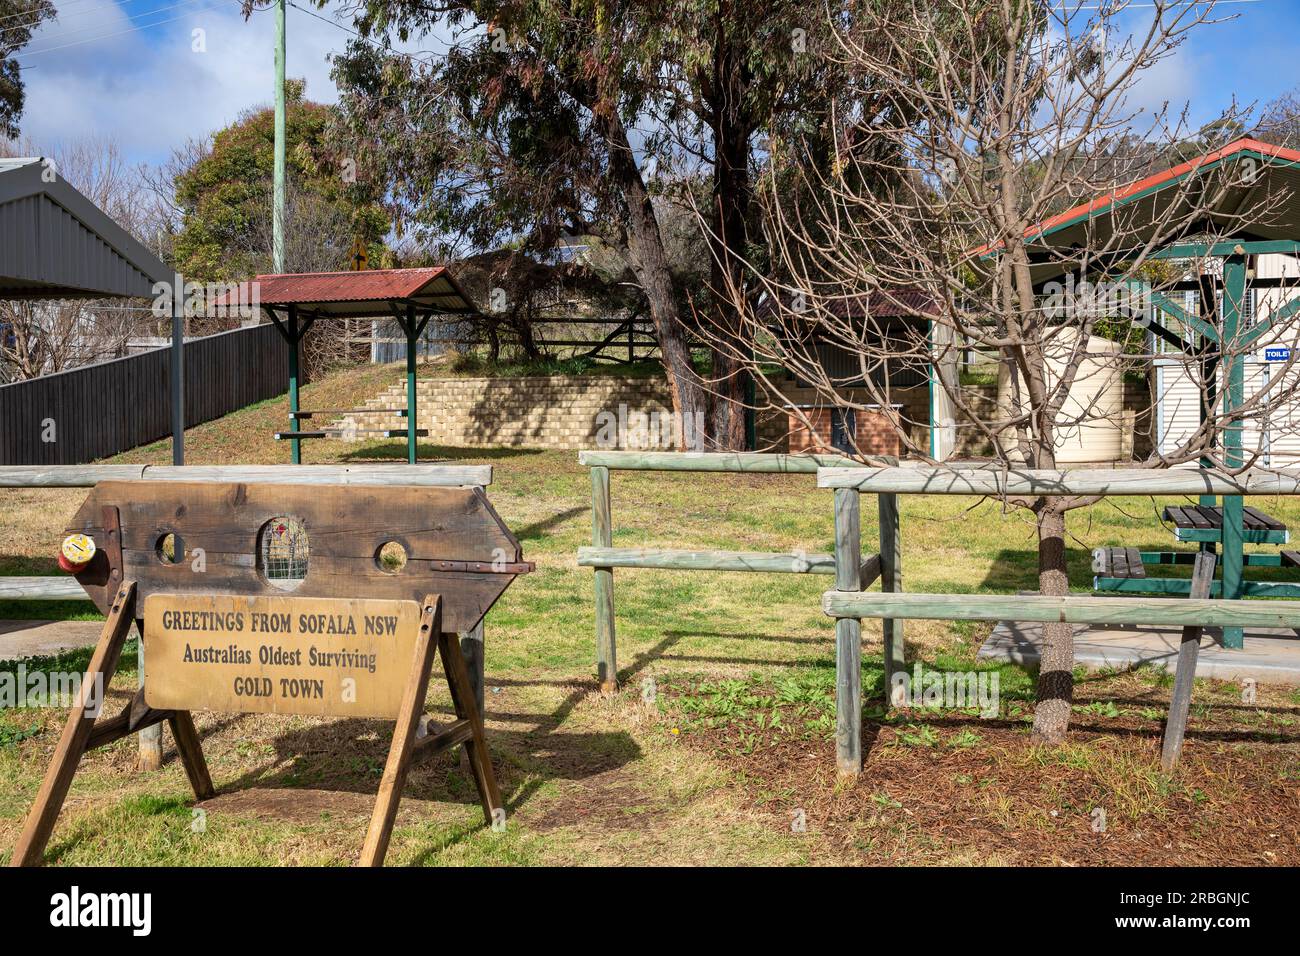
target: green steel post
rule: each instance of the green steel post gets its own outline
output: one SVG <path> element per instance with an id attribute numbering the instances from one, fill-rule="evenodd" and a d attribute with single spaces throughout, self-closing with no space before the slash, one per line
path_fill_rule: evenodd
<path id="1" fill-rule="evenodd" d="M 416 429 L 418 420 L 417 409 L 416 368 L 417 330 L 414 304 L 408 304 L 405 328 L 407 340 L 407 360 L 406 364 L 407 392 L 407 429 L 408 463 L 415 464 L 417 460 Z"/>
<path id="2" fill-rule="evenodd" d="M 273 266 L 276 273 L 285 273 L 284 240 L 286 133 L 285 72 L 286 68 L 286 0 L 278 0 L 276 7 L 275 63 L 274 122 L 273 216 Z M 294 461 L 298 460 L 299 442 L 294 441 Z"/>
<path id="3" fill-rule="evenodd" d="M 186 423 L 184 385 L 184 341 L 186 321 L 184 302 L 185 298 L 183 277 L 178 271 L 173 278 L 170 367 L 172 411 L 172 451 L 173 465 L 179 466 L 184 465 L 184 440 Z"/>
<path id="4" fill-rule="evenodd" d="M 287 324 L 289 335 L 289 391 L 291 430 L 296 433 L 301 429 L 297 414 L 300 410 L 299 399 L 299 349 L 300 335 L 296 305 L 289 304 Z M 301 464 L 301 440 L 291 440 L 291 463 Z"/>
<path id="5" fill-rule="evenodd" d="M 1239 337 L 1246 293 L 1246 259 L 1242 254 L 1225 257 L 1223 268 L 1223 288 L 1222 359 L 1226 384 L 1223 407 L 1224 415 L 1229 416 L 1242 406 L 1244 399 L 1244 357 L 1239 351 Z M 1230 599 L 1241 598 L 1243 578 L 1243 498 L 1238 495 L 1223 497 L 1222 572 L 1223 598 Z M 1242 448 L 1242 422 L 1230 421 L 1223 430 L 1224 463 L 1231 469 L 1240 468 L 1244 463 Z M 1225 648 L 1244 648 L 1243 628 L 1239 627 L 1224 627 L 1223 640 Z"/>

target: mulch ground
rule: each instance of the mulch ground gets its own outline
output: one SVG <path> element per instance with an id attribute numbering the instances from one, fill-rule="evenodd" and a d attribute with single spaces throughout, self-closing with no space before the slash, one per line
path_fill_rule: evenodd
<path id="1" fill-rule="evenodd" d="M 864 769 L 856 782 L 837 781 L 832 740 L 773 737 L 748 753 L 736 750 L 734 729 L 693 729 L 680 737 L 682 744 L 722 755 L 738 769 L 755 812 L 767 815 L 773 826 L 790 829 L 802 824 L 828 863 L 913 864 L 1300 865 L 1300 711 L 1293 694 L 1275 693 L 1253 705 L 1227 702 L 1214 695 L 1193 712 L 1181 763 L 1172 778 L 1159 771 L 1165 692 L 1128 686 L 1119 678 L 1081 687 L 1075 704 L 1106 700 L 1105 714 L 1076 713 L 1069 742 L 1059 749 L 1031 745 L 1026 721 L 928 712 L 912 724 L 866 722 Z"/>

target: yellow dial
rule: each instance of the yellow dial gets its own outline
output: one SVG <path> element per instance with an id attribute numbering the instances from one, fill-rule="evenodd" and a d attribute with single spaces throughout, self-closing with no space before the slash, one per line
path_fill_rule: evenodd
<path id="1" fill-rule="evenodd" d="M 91 537 L 82 533 L 74 533 L 65 538 L 61 547 L 61 552 L 68 561 L 74 564 L 83 564 L 89 562 L 94 556 L 96 549 L 96 545 Z"/>

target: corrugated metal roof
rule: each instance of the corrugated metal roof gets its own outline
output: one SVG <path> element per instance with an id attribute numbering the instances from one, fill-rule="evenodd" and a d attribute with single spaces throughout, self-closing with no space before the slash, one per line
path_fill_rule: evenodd
<path id="1" fill-rule="evenodd" d="M 1269 240 L 1300 239 L 1300 152 L 1244 137 L 1225 146 L 1113 190 L 1029 227 L 1024 234 L 1037 261 L 1031 267 L 1035 283 L 1041 283 L 1075 270 L 1082 255 L 1116 254 L 1168 233 L 1171 225 L 1195 218 L 1196 222 L 1187 224 L 1204 230 L 1220 241 L 1240 237 Z M 1205 187 L 1188 184 L 1192 177 L 1216 175 Z M 994 244 L 974 251 L 977 256 L 988 255 L 998 247 Z M 1251 163 L 1248 176 L 1235 173 L 1241 163 Z"/>
<path id="2" fill-rule="evenodd" d="M 386 317 L 392 315 L 391 306 L 413 304 L 425 311 L 472 314 L 478 311 L 445 266 L 421 268 L 314 273 L 258 275 L 218 301 L 218 305 L 238 294 L 242 302 L 255 302 L 263 306 L 279 306 L 296 305 L 301 312 L 329 317 Z"/>
<path id="3" fill-rule="evenodd" d="M 1240 161 L 1246 159 L 1265 160 L 1264 167 L 1242 184 L 1253 187 L 1258 185 L 1260 176 L 1293 164 L 1300 164 L 1300 151 L 1265 143 L 1248 137 L 1243 137 L 1222 147 L 1162 171 L 1152 174 L 1126 186 L 1076 206 L 1027 229 L 1025 234 L 1028 238 L 1036 233 L 1043 238 L 1080 221 L 1113 212 L 1116 207 L 1124 205 L 1166 185 L 1172 184 L 1193 171 L 1209 169 L 1226 161 Z M 1293 238 L 1297 222 L 1293 220 L 1288 224 L 1291 228 L 1286 238 Z M 1274 164 L 1268 160 L 1281 161 Z"/>
<path id="4" fill-rule="evenodd" d="M 154 282 L 172 278 L 164 263 L 67 182 L 42 158 L 0 159 L 0 298 L 51 298 L 150 297 Z"/>

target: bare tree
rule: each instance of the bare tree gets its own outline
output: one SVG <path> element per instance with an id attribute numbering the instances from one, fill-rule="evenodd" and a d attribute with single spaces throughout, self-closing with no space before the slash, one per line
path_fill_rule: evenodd
<path id="1" fill-rule="evenodd" d="M 128 339 L 141 331 L 150 332 L 153 320 L 145 300 L 0 300 L 0 375 L 11 380 L 28 379 L 127 354 Z M 90 136 L 72 141 L 45 156 L 55 174 L 63 177 L 124 228 L 141 239 L 148 207 L 142 183 L 113 140 Z M 0 143 L 0 155 L 8 157 L 36 157 L 42 154 L 30 141 Z"/>
<path id="2" fill-rule="evenodd" d="M 854 76 L 854 85 L 822 117 L 838 137 L 834 162 L 821 163 L 792 143 L 776 143 L 758 190 L 773 264 L 751 276 L 765 291 L 763 307 L 746 311 L 754 355 L 736 354 L 761 384 L 761 406 L 793 415 L 775 367 L 812 386 L 824 405 L 884 414 L 908 454 L 932 461 L 928 426 L 898 406 L 891 368 L 935 369 L 952 430 L 981 437 L 998 466 L 1053 469 L 1064 440 L 1116 413 L 1095 400 L 1079 401 L 1078 380 L 1099 364 L 1148 363 L 1157 341 L 1201 388 L 1207 421 L 1144 463 L 1152 467 L 1198 461 L 1235 472 L 1256 462 L 1257 454 L 1234 452 L 1219 440 L 1294 400 L 1295 376 L 1280 368 L 1282 383 L 1247 394 L 1236 411 L 1224 413 L 1216 385 L 1249 348 L 1235 339 L 1220 347 L 1197 333 L 1199 321 L 1215 322 L 1214 292 L 1203 298 L 1211 314 L 1186 314 L 1173 303 L 1189 282 L 1216 283 L 1200 261 L 1168 261 L 1160 251 L 1174 243 L 1239 235 L 1245 224 L 1266 222 L 1283 196 L 1242 189 L 1243 164 L 1202 163 L 1149 198 L 1120 203 L 1117 193 L 1184 142 L 1181 119 L 1132 105 L 1143 74 L 1176 51 L 1191 31 L 1212 21 L 1212 4 L 1064 5 L 1028 0 L 906 0 L 851 5 L 851 16 L 832 18 L 836 47 L 829 52 Z M 1033 730 L 1038 739 L 1058 743 L 1069 729 L 1074 656 L 1069 624 L 1046 625 Z M 1007 498 L 1003 507 L 1029 516 L 1036 527 L 1041 593 L 1066 594 L 1066 512 L 1096 502 L 1096 498 Z M 1002 400 L 992 409 L 983 393 L 961 386 L 957 356 L 972 347 L 997 358 L 1002 370 Z M 1137 352 L 1097 347 L 1118 321 L 1136 327 Z M 1061 216 L 1073 206 L 1096 200 L 1081 216 Z M 900 324 L 883 317 L 911 313 L 918 321 Z M 1180 320 L 1149 323 L 1151 316 L 1170 312 Z M 714 347 L 725 347 L 731 335 L 718 333 Z M 732 289 L 738 304 L 753 290 Z"/>

